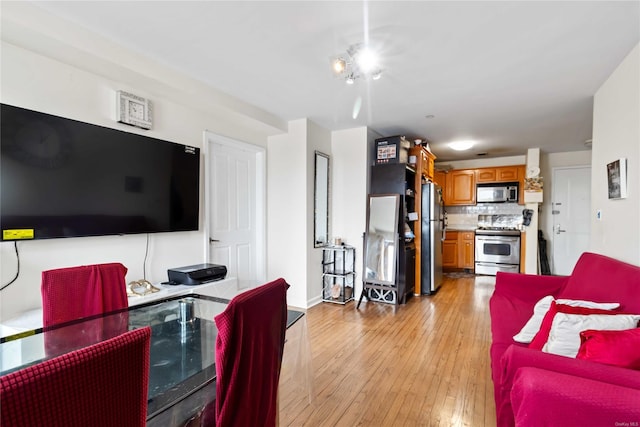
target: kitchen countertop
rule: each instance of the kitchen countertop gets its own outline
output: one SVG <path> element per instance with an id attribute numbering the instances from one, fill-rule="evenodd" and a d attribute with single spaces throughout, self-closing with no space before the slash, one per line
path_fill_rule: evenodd
<path id="1" fill-rule="evenodd" d="M 477 228 L 477 226 L 469 225 L 448 225 L 446 230 L 453 231 L 475 231 Z"/>
<path id="2" fill-rule="evenodd" d="M 474 231 L 474 232 L 479 228 L 476 226 L 456 225 L 450 225 L 445 228 L 449 231 Z M 520 233 L 524 233 L 528 230 L 526 226 L 523 230 L 519 230 L 522 232 Z"/>

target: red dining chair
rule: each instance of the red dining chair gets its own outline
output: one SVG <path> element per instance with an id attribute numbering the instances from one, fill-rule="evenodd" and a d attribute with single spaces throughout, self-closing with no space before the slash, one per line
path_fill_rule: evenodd
<path id="1" fill-rule="evenodd" d="M 128 307 L 125 279 L 127 268 L 119 263 L 108 263 L 50 270 L 42 272 L 41 292 L 43 311 L 43 323 L 44 327 L 80 318 Z"/>
<path id="2" fill-rule="evenodd" d="M 216 367 L 216 387 L 215 420 L 211 419 L 211 405 L 205 409 L 202 419 L 202 426 L 215 425 L 219 427 L 236 426 L 259 426 L 270 427 L 275 426 L 278 415 L 278 404 L 277 395 L 285 338 L 287 314 L 286 292 L 289 286 L 283 278 L 274 281 L 238 295 L 232 299 L 225 311 L 214 317 L 218 330 L 215 355 Z"/>
<path id="3" fill-rule="evenodd" d="M 91 346 L 83 348 L 0 377 L 0 424 L 4 427 L 42 426 L 55 427 L 113 427 L 140 427 L 145 425 L 146 419 L 149 372 L 149 350 L 151 331 L 149 327 L 131 331 Z"/>

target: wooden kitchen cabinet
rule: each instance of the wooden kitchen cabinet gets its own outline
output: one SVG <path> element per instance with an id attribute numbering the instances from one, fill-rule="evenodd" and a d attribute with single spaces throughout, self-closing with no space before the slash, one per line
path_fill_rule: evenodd
<path id="1" fill-rule="evenodd" d="M 447 198 L 446 191 L 446 177 L 447 173 L 443 171 L 434 171 L 434 182 L 441 187 L 442 191 L 442 196 L 444 205 L 446 206 L 447 205 L 446 196 Z"/>
<path id="2" fill-rule="evenodd" d="M 442 264 L 443 268 L 457 268 L 458 262 L 458 231 L 447 231 L 445 239 L 443 242 L 443 255 Z"/>
<path id="3" fill-rule="evenodd" d="M 443 191 L 443 196 L 445 192 L 445 188 L 446 172 L 442 171 L 434 171 L 434 177 L 433 181 L 437 184 L 442 187 Z"/>
<path id="4" fill-rule="evenodd" d="M 445 206 L 464 205 L 476 205 L 476 179 L 475 181 L 476 172 L 474 169 L 464 170 L 453 170 L 446 174 L 446 182 L 445 187 L 446 191 L 445 196 Z"/>
<path id="5" fill-rule="evenodd" d="M 434 181 L 434 164 L 436 156 L 421 146 L 415 146 L 410 149 L 409 156 L 416 156 L 416 165 L 415 163 L 416 170 L 421 172 L 422 176 L 429 180 Z"/>
<path id="6" fill-rule="evenodd" d="M 465 269 L 473 271 L 475 266 L 475 254 L 474 249 L 475 233 L 472 231 L 456 231 L 448 230 L 443 245 L 443 268 L 448 269 Z"/>
<path id="7" fill-rule="evenodd" d="M 462 232 L 458 232 L 458 263 L 457 268 L 467 269 L 474 270 L 475 266 L 475 253 L 474 249 L 475 239 L 475 233 L 471 231 L 466 231 Z"/>
<path id="8" fill-rule="evenodd" d="M 520 166 L 506 166 L 502 167 L 480 168 L 476 170 L 476 177 L 477 183 L 488 183 L 511 182 L 517 182 L 520 178 Z"/>
<path id="9" fill-rule="evenodd" d="M 409 150 L 409 155 L 417 157 L 414 165 L 416 171 L 414 179 L 413 188 L 415 196 L 414 210 L 421 219 L 422 199 L 422 185 L 424 181 L 434 181 L 434 161 L 436 156 L 431 153 L 421 146 L 414 146 Z M 414 221 L 412 225 L 414 233 L 415 255 L 415 260 L 421 260 L 422 254 L 422 225 L 421 221 Z M 415 287 L 412 287 L 412 291 L 417 295 L 421 295 L 422 273 L 422 266 L 420 261 L 415 262 Z"/>
<path id="10" fill-rule="evenodd" d="M 433 180 L 443 188 L 443 193 L 445 206 L 466 205 L 476 205 L 476 184 L 485 184 L 511 182 L 519 182 L 519 204 L 524 204 L 524 191 L 525 165 L 512 165 L 514 166 L 493 167 L 470 169 L 451 170 L 447 172 L 435 171 Z"/>
<path id="11" fill-rule="evenodd" d="M 478 183 L 488 183 L 495 182 L 496 180 L 496 169 L 494 168 L 481 168 L 483 169 L 478 169 L 476 175 L 476 179 Z"/>
<path id="12" fill-rule="evenodd" d="M 434 176 L 434 164 L 436 157 L 435 155 L 425 149 L 422 149 L 422 169 L 423 173 L 428 179 L 433 180 Z"/>
<path id="13" fill-rule="evenodd" d="M 502 167 L 496 168 L 496 176 L 497 182 L 515 182 L 519 180 L 518 166 L 510 166 L 506 167 Z"/>

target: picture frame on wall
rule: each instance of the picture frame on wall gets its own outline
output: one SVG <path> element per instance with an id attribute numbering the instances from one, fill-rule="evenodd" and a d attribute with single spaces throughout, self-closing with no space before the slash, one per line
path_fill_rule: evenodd
<path id="1" fill-rule="evenodd" d="M 608 195 L 608 199 L 623 199 L 627 197 L 627 163 L 626 158 L 621 158 L 619 159 L 607 164 Z"/>

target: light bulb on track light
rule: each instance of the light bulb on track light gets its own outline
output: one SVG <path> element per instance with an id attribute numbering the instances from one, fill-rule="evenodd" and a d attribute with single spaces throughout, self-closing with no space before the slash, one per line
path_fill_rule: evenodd
<path id="1" fill-rule="evenodd" d="M 345 71 L 346 67 L 346 61 L 342 58 L 336 58 L 333 62 L 333 69 L 335 73 L 339 74 Z"/>
<path id="2" fill-rule="evenodd" d="M 375 52 L 368 48 L 364 48 L 359 52 L 357 53 L 356 58 L 358 66 L 362 72 L 366 74 L 374 70 L 378 65 L 378 58 Z"/>

